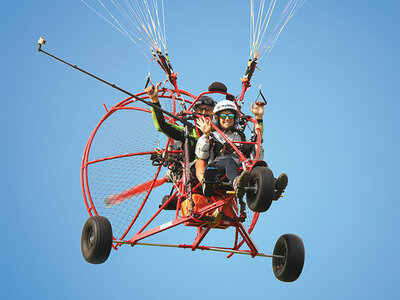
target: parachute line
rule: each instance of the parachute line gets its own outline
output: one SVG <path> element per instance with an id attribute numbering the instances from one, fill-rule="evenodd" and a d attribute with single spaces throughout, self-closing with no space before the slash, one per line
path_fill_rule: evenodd
<path id="1" fill-rule="evenodd" d="M 304 4 L 305 0 L 284 0 L 280 1 L 276 0 L 272 0 L 269 2 L 268 9 L 265 9 L 265 0 L 261 0 L 258 7 L 257 18 L 255 19 L 254 8 L 255 10 L 254 0 L 250 0 L 250 58 L 253 59 L 257 58 L 259 60 L 268 55 L 271 51 L 283 29 L 289 21 L 302 5 Z"/>
<path id="2" fill-rule="evenodd" d="M 151 58 L 148 54 L 148 49 L 162 52 L 162 48 L 167 53 L 164 8 L 164 0 L 79 0 L 83 3 L 109 24 L 116 29 L 131 41 L 134 45 L 138 47 L 147 58 Z"/>

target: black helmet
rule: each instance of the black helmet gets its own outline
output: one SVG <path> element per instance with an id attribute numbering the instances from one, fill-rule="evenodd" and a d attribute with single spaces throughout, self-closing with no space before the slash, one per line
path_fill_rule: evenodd
<path id="1" fill-rule="evenodd" d="M 229 100 L 234 101 L 235 97 L 227 92 L 227 88 L 223 83 L 219 82 L 214 82 L 208 87 L 208 91 L 213 92 L 221 92 L 226 93 L 226 99 Z"/>
<path id="2" fill-rule="evenodd" d="M 214 107 L 216 104 L 216 102 L 210 97 L 206 95 L 202 95 L 196 102 L 194 106 L 193 107 L 194 110 L 197 110 L 198 107 L 202 105 L 208 105 Z"/>
<path id="3" fill-rule="evenodd" d="M 214 82 L 208 87 L 208 91 L 217 91 L 226 93 L 227 92 L 227 88 L 223 83 L 219 82 Z"/>

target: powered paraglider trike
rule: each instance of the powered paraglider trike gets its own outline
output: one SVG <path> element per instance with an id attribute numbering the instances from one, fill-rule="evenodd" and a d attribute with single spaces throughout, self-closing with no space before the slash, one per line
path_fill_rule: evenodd
<path id="1" fill-rule="evenodd" d="M 272 254 L 268 255 L 259 251 L 251 236 L 261 213 L 267 212 L 273 201 L 276 186 L 273 173 L 259 153 L 262 142 L 260 128 L 256 126 L 257 120 L 243 114 L 240 110 L 243 106 L 245 94 L 251 85 L 250 81 L 263 55 L 268 55 L 283 29 L 305 0 L 272 1 L 267 9 L 264 0 L 260 0 L 259 13 L 254 15 L 254 1 L 250 0 L 251 18 L 250 56 L 242 85 L 240 96 L 235 97 L 222 90 L 210 90 L 197 96 L 177 87 L 177 76 L 172 67 L 166 48 L 164 21 L 164 4 L 162 0 L 124 2 L 110 1 L 108 8 L 102 1 L 81 1 L 136 44 L 150 49 L 152 57 L 167 75 L 171 88 L 162 88 L 158 93 L 162 108 L 148 101 L 148 96 L 144 93 L 133 94 L 53 55 L 43 50 L 46 40 L 40 37 L 37 51 L 43 53 L 130 96 L 108 109 L 105 105 L 106 113 L 90 136 L 84 151 L 81 167 L 81 181 L 84 200 L 90 217 L 84 225 L 81 238 L 81 248 L 84 259 L 91 264 L 101 264 L 107 260 L 112 249 L 116 249 L 126 244 L 135 247 L 141 245 L 224 252 L 230 257 L 235 254 L 272 258 L 273 272 L 280 281 L 294 282 L 301 274 L 305 257 L 303 241 L 297 235 L 285 234 L 278 239 Z M 241 197 L 237 197 L 232 184 L 228 182 L 223 174 L 213 179 L 214 193 L 207 198 L 202 192 L 201 185 L 193 174 L 193 162 L 190 157 L 189 131 L 193 129 L 199 115 L 191 110 L 200 97 L 207 94 L 221 94 L 233 101 L 239 109 L 240 120 L 238 129 L 253 134 L 249 141 L 232 141 L 215 125 L 211 122 L 213 130 L 219 132 L 225 142 L 240 159 L 241 165 L 239 172 L 248 171 L 251 178 L 244 188 L 246 201 Z M 146 240 L 178 226 L 195 228 L 197 233 L 190 244 L 153 243 Z M 182 145 L 156 131 L 152 116 L 152 109 L 161 110 L 167 122 L 182 125 L 185 138 Z M 204 240 L 211 230 L 223 230 L 231 228 L 234 233 L 229 245 L 205 245 Z M 170 185 L 170 192 L 164 197 L 155 196 L 155 188 Z M 279 6 L 282 13 L 276 17 L 277 23 L 272 27 L 273 12 Z M 105 17 L 88 2 L 93 2 L 106 11 Z M 120 13 L 126 23 L 118 21 L 115 13 Z M 162 217 L 169 221 L 154 225 Z M 254 149 L 251 155 L 243 149 Z M 151 81 L 149 76 L 146 85 Z"/>
<path id="2" fill-rule="evenodd" d="M 175 148 L 175 142 L 168 138 L 164 145 L 160 145 L 159 134 L 155 130 L 150 110 L 134 98 L 129 97 L 110 109 L 102 119 L 91 135 L 84 152 L 82 164 L 82 184 L 86 206 L 91 216 L 85 225 L 82 235 L 82 254 L 89 263 L 102 263 L 107 259 L 112 246 L 116 249 L 125 243 L 132 246 L 145 245 L 184 248 L 227 252 L 229 257 L 235 254 L 270 257 L 274 258 L 276 272 L 278 279 L 292 281 L 300 275 L 304 259 L 304 248 L 300 238 L 293 238 L 288 241 L 282 236 L 275 254 L 269 255 L 260 253 L 250 235 L 254 228 L 261 213 L 267 211 L 271 204 L 274 191 L 274 177 L 266 162 L 259 158 L 259 150 L 251 158 L 240 150 L 243 144 L 260 150 L 261 134 L 253 129 L 253 137 L 251 141 L 233 142 L 226 137 L 226 141 L 240 157 L 242 168 L 250 172 L 250 181 L 246 189 L 247 208 L 244 201 L 236 198 L 233 188 L 223 177 L 217 179 L 215 183 L 215 194 L 209 198 L 203 196 L 200 185 L 193 175 L 185 144 Z M 177 116 L 173 118 L 165 117 L 171 122 L 182 122 L 185 127 L 193 126 L 188 122 L 197 115 L 190 110 L 176 111 L 182 101 L 192 107 L 201 95 L 224 92 L 208 92 L 195 96 L 183 90 L 174 91 L 164 88 L 158 93 L 163 105 Z M 147 238 L 180 225 L 196 227 L 197 233 L 192 244 L 163 244 L 142 242 Z M 159 208 L 153 206 L 155 213 L 146 220 L 140 218 L 142 211 L 156 187 L 168 183 L 172 185 L 170 194 L 164 198 Z M 233 246 L 208 246 L 201 244 L 211 229 L 226 229 L 230 227 L 234 228 Z M 175 215 L 170 221 L 154 227 L 151 226 L 159 215 L 174 209 Z M 258 122 L 249 116 L 241 115 L 242 128 L 252 128 Z M 127 238 L 128 233 L 138 224 L 139 220 L 143 221 L 132 237 Z M 147 99 L 147 95 L 142 93 L 135 95 L 143 100 Z M 214 130 L 225 136 L 219 128 L 212 124 Z M 293 255 L 299 263 L 292 266 Z M 106 225 L 108 219 L 112 225 Z M 248 247 L 243 251 L 242 246 Z"/>

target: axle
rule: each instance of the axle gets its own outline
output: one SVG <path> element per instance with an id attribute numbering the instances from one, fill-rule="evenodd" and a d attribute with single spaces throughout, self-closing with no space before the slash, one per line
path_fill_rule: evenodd
<path id="1" fill-rule="evenodd" d="M 148 243 L 138 242 L 134 244 L 131 243 L 127 241 L 119 240 L 113 240 L 113 243 L 118 244 L 128 244 L 132 246 L 136 245 L 149 246 L 163 247 L 176 248 L 184 248 L 182 249 L 192 248 L 192 245 L 180 244 L 170 244 L 152 243 Z M 245 250 L 236 250 L 224 248 L 211 247 L 203 246 L 198 246 L 197 249 L 204 250 L 219 252 L 231 253 L 248 255 L 252 255 L 253 254 L 249 251 Z M 257 253 L 255 256 L 263 257 L 278 258 L 284 259 L 285 257 L 286 256 L 276 255 L 270 255 L 262 253 Z"/>

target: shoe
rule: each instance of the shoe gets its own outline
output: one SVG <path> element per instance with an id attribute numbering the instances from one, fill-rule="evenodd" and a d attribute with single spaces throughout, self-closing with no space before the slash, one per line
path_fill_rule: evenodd
<path id="1" fill-rule="evenodd" d="M 283 190 L 287 187 L 288 181 L 288 176 L 284 173 L 281 173 L 275 183 L 275 189 L 278 190 Z"/>
<path id="2" fill-rule="evenodd" d="M 211 197 L 214 193 L 214 187 L 212 182 L 207 181 L 203 180 L 202 185 L 202 191 L 204 196 L 207 197 Z"/>
<path id="3" fill-rule="evenodd" d="M 234 179 L 233 183 L 233 187 L 235 191 L 237 198 L 242 199 L 246 191 L 245 192 L 245 187 L 247 187 L 249 183 L 250 179 L 250 173 L 246 170 L 239 175 L 239 176 Z"/>
<path id="4" fill-rule="evenodd" d="M 164 208 L 164 210 L 176 210 L 177 203 L 178 199 L 178 195 L 176 195 Z M 162 199 L 162 203 L 163 204 L 159 205 L 159 209 L 171 196 L 172 195 L 165 195 Z"/>
<path id="5" fill-rule="evenodd" d="M 217 181 L 219 174 L 219 172 L 217 168 L 214 164 L 208 164 L 205 170 L 204 175 L 204 180 L 206 181 L 213 182 Z"/>
<path id="6" fill-rule="evenodd" d="M 204 174 L 204 178 L 202 183 L 202 187 L 203 195 L 207 197 L 211 197 L 214 193 L 214 185 L 217 180 L 219 175 L 219 171 L 218 170 L 214 164 L 208 164 L 206 168 Z"/>
<path id="7" fill-rule="evenodd" d="M 288 182 L 288 176 L 284 173 L 282 173 L 278 178 L 275 182 L 275 190 L 273 196 L 273 200 L 275 201 L 279 199 L 282 195 L 284 191 L 287 186 Z"/>

